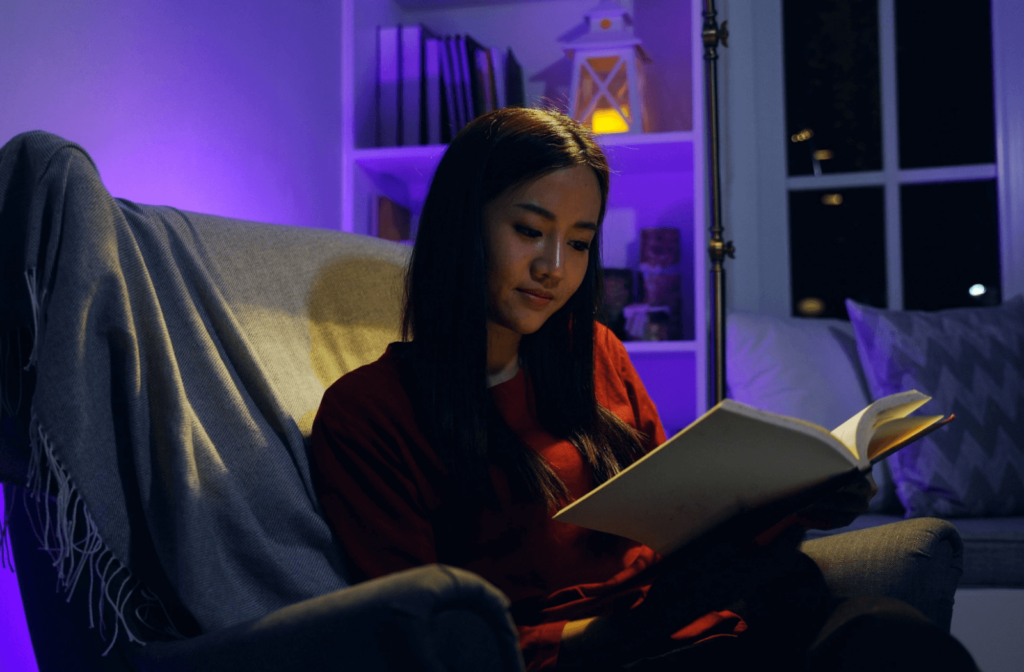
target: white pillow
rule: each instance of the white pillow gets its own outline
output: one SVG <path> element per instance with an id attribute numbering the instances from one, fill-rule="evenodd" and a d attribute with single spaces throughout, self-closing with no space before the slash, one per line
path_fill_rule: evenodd
<path id="1" fill-rule="evenodd" d="M 727 319 L 727 396 L 754 407 L 810 421 L 831 430 L 868 405 L 872 399 L 860 363 L 853 328 L 849 322 L 835 319 L 785 318 L 747 313 L 732 313 Z M 880 492 L 871 502 L 870 511 L 881 513 L 898 513 L 899 505 L 887 466 L 885 460 L 874 466 L 873 475 Z"/>
<path id="2" fill-rule="evenodd" d="M 849 322 L 832 319 L 786 318 L 735 312 L 727 317 L 727 392 L 729 397 L 752 406 L 814 422 L 830 431 L 870 403 L 868 388 L 861 369 L 853 329 Z"/>

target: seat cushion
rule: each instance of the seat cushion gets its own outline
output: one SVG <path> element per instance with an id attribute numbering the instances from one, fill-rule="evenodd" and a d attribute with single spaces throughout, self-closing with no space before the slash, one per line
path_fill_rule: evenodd
<path id="1" fill-rule="evenodd" d="M 964 572 L 959 583 L 959 587 L 981 587 L 1024 588 L 1024 516 L 1011 517 L 975 518 L 958 518 L 949 520 L 957 529 L 964 543 Z M 844 532 L 870 528 L 901 520 L 900 516 L 869 514 L 860 517 L 850 526 L 829 531 L 814 530 L 808 531 L 808 539 L 814 539 Z"/>
<path id="2" fill-rule="evenodd" d="M 960 586 L 1011 587 L 1024 588 L 1024 516 L 1011 517 L 951 519 L 963 538 L 965 546 L 964 563 L 964 573 Z"/>

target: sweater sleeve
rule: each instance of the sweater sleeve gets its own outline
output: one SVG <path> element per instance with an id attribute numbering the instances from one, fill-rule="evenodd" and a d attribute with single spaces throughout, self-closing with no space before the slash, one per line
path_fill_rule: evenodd
<path id="1" fill-rule="evenodd" d="M 652 450 L 666 441 L 666 435 L 655 404 L 649 395 L 639 375 L 636 371 L 623 344 L 610 329 L 597 322 L 595 332 L 597 343 L 596 351 L 603 352 L 625 392 L 633 414 L 634 426 L 647 437 L 646 451 Z"/>
<path id="2" fill-rule="evenodd" d="M 365 375 L 363 380 L 340 380 L 326 392 L 313 424 L 311 439 L 314 485 L 328 521 L 344 552 L 353 582 L 365 580 L 437 561 L 435 542 L 422 487 L 423 479 L 415 460 L 411 458 L 401 410 L 381 399 L 392 395 L 374 393 L 378 382 Z"/>

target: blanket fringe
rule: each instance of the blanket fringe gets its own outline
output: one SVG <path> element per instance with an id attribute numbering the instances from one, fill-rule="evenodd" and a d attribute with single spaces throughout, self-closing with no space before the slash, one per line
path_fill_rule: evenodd
<path id="1" fill-rule="evenodd" d="M 48 553 L 57 572 L 58 584 L 65 593 L 69 602 L 84 573 L 89 578 L 88 599 L 90 628 L 97 627 L 104 642 L 112 629 L 105 655 L 111 650 L 122 631 L 129 641 L 145 646 L 144 640 L 132 629 L 131 620 L 154 631 L 176 639 L 185 639 L 174 625 L 163 603 L 156 594 L 144 587 L 105 545 L 85 502 L 54 453 L 52 444 L 33 412 L 30 429 L 32 452 L 24 500 L 28 516 L 41 549 Z M 130 601 L 138 604 L 132 611 L 128 611 Z"/>
<path id="2" fill-rule="evenodd" d="M 38 340 L 40 333 L 40 327 L 39 322 L 42 312 L 40 309 L 39 291 L 36 285 L 36 269 L 32 267 L 26 269 L 24 274 L 30 299 L 33 319 L 32 330 L 33 343 L 29 359 L 24 368 L 25 371 L 30 370 L 36 363 L 38 351 Z M 45 300 L 45 287 L 42 292 L 42 299 Z"/>
<path id="3" fill-rule="evenodd" d="M 141 626 L 174 639 L 185 639 L 174 624 L 163 602 L 124 566 L 105 545 L 86 504 L 68 473 L 56 456 L 51 442 L 32 408 L 29 428 L 30 458 L 23 500 L 28 519 L 42 550 L 47 552 L 57 573 L 58 588 L 63 590 L 69 603 L 83 575 L 88 577 L 88 608 L 90 628 L 98 628 L 101 638 L 109 644 L 102 655 L 107 655 L 123 632 L 130 642 L 146 645 L 132 627 Z M 23 373 L 31 370 L 37 363 L 40 330 L 41 304 L 34 267 L 24 272 L 32 308 L 31 351 L 27 364 L 22 368 L 16 358 L 22 350 L 22 330 L 16 331 L 17 347 L 11 352 L 12 344 L 7 334 L 0 336 L 0 381 L 11 382 L 11 389 L 0 390 L 0 416 L 19 417 L 23 402 Z M 8 532 L 15 491 L 11 489 L 0 513 L 0 566 L 14 568 Z M 17 397 L 11 393 L 16 386 Z M 45 288 L 41 298 L 45 303 Z"/>

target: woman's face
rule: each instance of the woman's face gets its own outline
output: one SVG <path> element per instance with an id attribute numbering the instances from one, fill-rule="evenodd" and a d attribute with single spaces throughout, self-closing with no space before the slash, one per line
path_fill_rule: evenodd
<path id="1" fill-rule="evenodd" d="M 576 291 L 584 279 L 589 259 L 589 249 L 596 235 L 601 202 L 599 185 L 594 171 L 586 166 L 577 166 L 553 172 L 519 187 L 513 187 L 485 205 L 483 213 L 484 234 L 489 263 L 488 273 L 490 325 L 522 336 L 536 332 L 548 318 L 563 306 Z"/>

